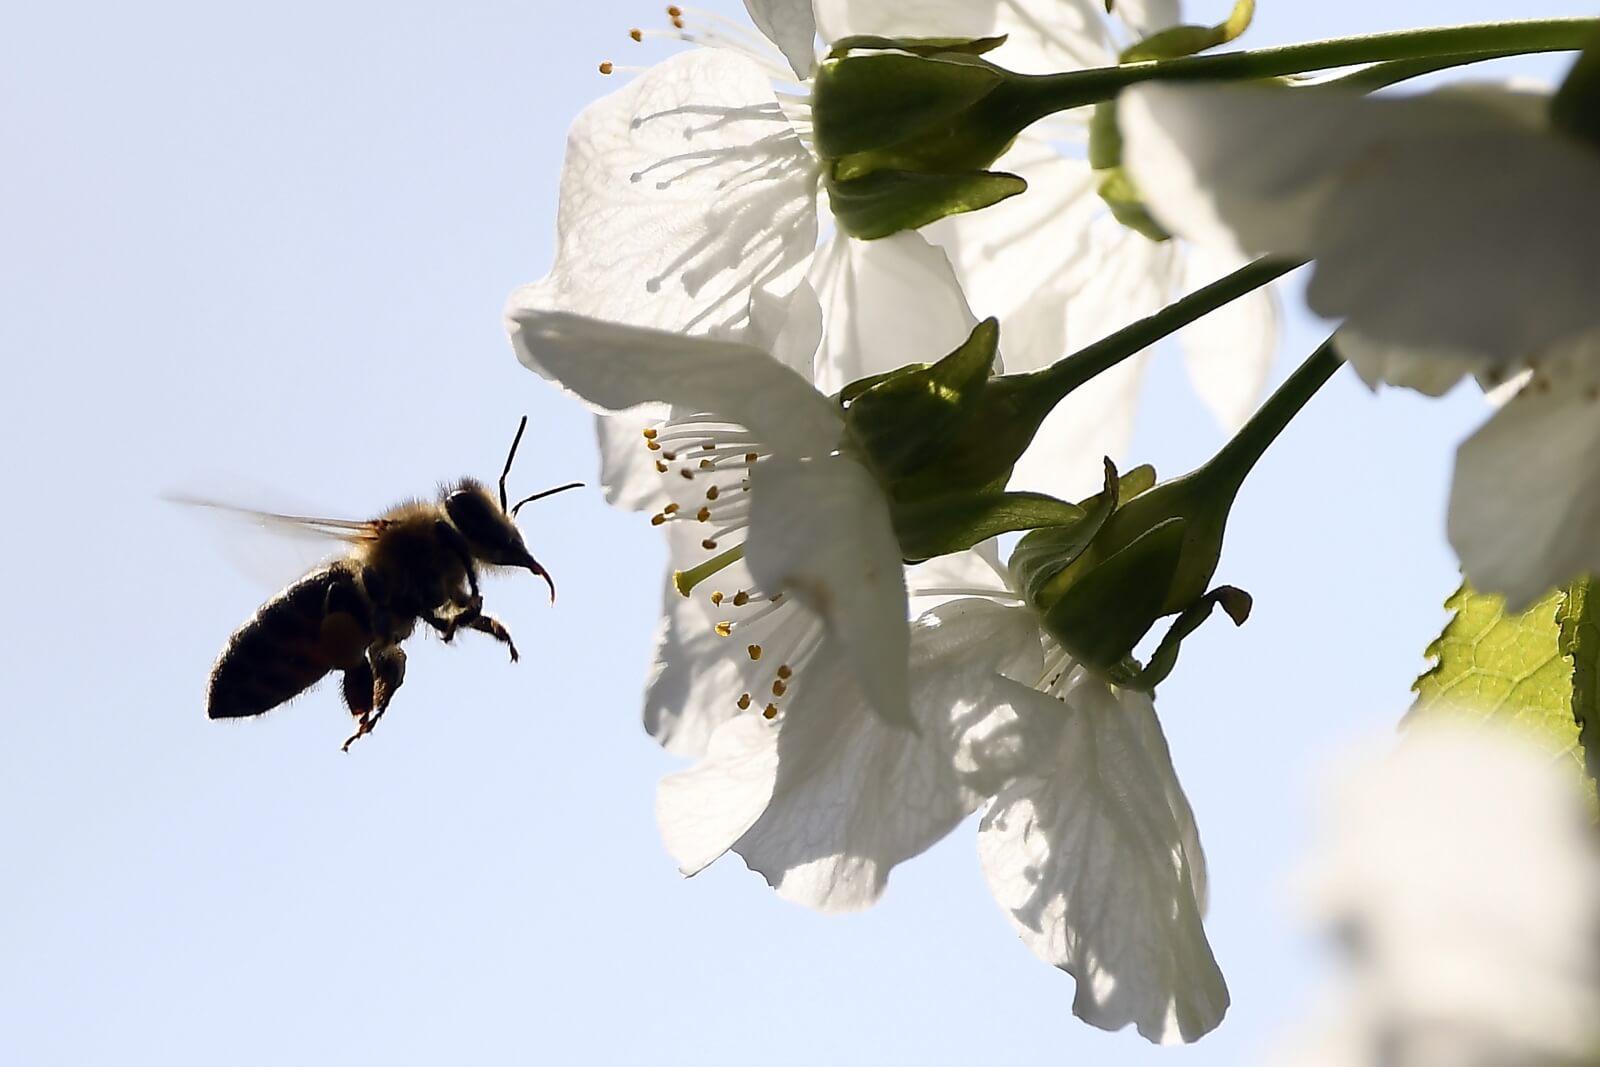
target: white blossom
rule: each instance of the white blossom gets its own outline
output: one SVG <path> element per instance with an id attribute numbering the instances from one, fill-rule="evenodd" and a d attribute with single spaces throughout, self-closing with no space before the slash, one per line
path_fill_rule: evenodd
<path id="1" fill-rule="evenodd" d="M 1591 456 L 1600 436 L 1600 304 L 1592 292 L 1600 261 L 1600 152 L 1548 128 L 1548 95 L 1483 86 L 1407 98 L 1360 97 L 1330 90 L 1151 86 L 1124 93 L 1121 110 L 1129 163 L 1156 216 L 1181 234 L 1246 251 L 1316 258 L 1307 301 L 1320 314 L 1344 317 L 1338 347 L 1369 383 L 1391 382 L 1438 395 L 1472 372 L 1493 383 L 1533 367 L 1532 381 L 1459 449 L 1448 531 L 1468 577 L 1481 591 L 1505 594 L 1512 609 L 1524 607 L 1552 587 L 1600 569 L 1600 490 Z"/>
<path id="2" fill-rule="evenodd" d="M 621 325 L 564 313 L 513 308 L 508 326 L 521 361 L 603 412 L 625 411 L 643 404 L 663 404 L 682 413 L 665 426 L 642 431 L 635 449 L 648 457 L 670 499 L 654 520 L 669 531 L 669 547 L 681 592 L 695 592 L 704 626 L 677 629 L 677 648 L 654 684 L 694 698 L 674 709 L 657 705 L 654 712 L 667 737 L 682 729 L 702 738 L 713 728 L 698 715 L 780 717 L 785 691 L 803 677 L 850 674 L 872 709 L 892 721 L 908 720 L 906 603 L 899 552 L 884 494 L 871 474 L 841 447 L 844 430 L 840 409 L 779 360 L 741 343 Z M 744 687 L 714 695 L 732 663 L 741 663 Z M 708 642 L 703 629 L 722 639 Z"/>
<path id="3" fill-rule="evenodd" d="M 1347 769 L 1326 803 L 1325 827 L 1303 880 L 1310 911 L 1336 937 L 1345 957 L 1342 978 L 1314 1021 L 1284 1049 L 1276 1061 L 1296 1067 L 1570 1067 L 1593 1062 L 1600 1045 L 1600 865 L 1589 816 L 1571 773 L 1521 736 L 1481 725 L 1434 724 L 1413 729 L 1388 757 Z"/>

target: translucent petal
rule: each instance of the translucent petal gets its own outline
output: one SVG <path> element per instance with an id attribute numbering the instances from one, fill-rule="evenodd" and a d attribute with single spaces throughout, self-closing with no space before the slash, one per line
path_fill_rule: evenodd
<path id="1" fill-rule="evenodd" d="M 810 76 L 815 54 L 816 25 L 810 0 L 744 0 L 746 10 L 757 27 L 785 56 L 797 78 L 804 80 Z"/>
<path id="2" fill-rule="evenodd" d="M 1207 315 L 1178 333 L 1192 386 L 1226 433 L 1234 433 L 1254 410 L 1261 399 L 1280 339 L 1281 321 L 1277 297 L 1272 289 L 1259 289 Z M 1247 261 L 1219 250 L 1191 245 L 1183 256 L 1183 291 L 1188 294 L 1244 266 Z"/>
<path id="3" fill-rule="evenodd" d="M 696 49 L 671 57 L 581 113 L 570 131 L 561 182 L 555 262 L 548 276 L 515 292 L 511 308 L 563 310 L 666 329 L 736 337 L 747 325 L 751 290 L 787 279 L 792 288 L 797 266 L 807 261 L 816 245 L 815 163 L 779 107 L 763 67 L 744 56 L 718 49 Z"/>
<path id="4" fill-rule="evenodd" d="M 701 757 L 716 729 L 740 713 L 736 700 L 745 687 L 739 662 L 726 641 L 716 635 L 699 604 L 680 595 L 669 579 L 663 594 L 662 617 L 658 624 L 645 696 L 644 723 L 647 732 L 669 751 L 677 755 Z"/>
<path id="5" fill-rule="evenodd" d="M 1075 1014 L 1095 1026 L 1115 1030 L 1132 1022 L 1146 1039 L 1162 1043 L 1196 1040 L 1221 1022 L 1229 997 L 1201 925 L 1203 882 L 1192 816 L 1183 797 L 1148 699 L 1128 692 L 1117 696 L 1099 683 L 1080 686 L 1067 709 L 1043 696 L 1037 715 L 1055 714 L 1061 725 L 1051 769 L 1017 779 L 997 796 L 979 831 L 979 852 L 992 889 L 1022 938 L 1037 955 L 1076 977 Z"/>
<path id="6" fill-rule="evenodd" d="M 1103 4 L 1096 0 L 815 0 L 817 22 L 825 42 L 856 34 L 919 37 L 940 36 L 981 37 L 1007 33 L 1007 42 L 986 56 L 1006 68 L 1025 73 L 1046 73 L 1112 64 L 1117 60 L 1109 37 Z"/>
<path id="7" fill-rule="evenodd" d="M 564 387 L 600 411 L 617 412 L 648 403 L 666 403 L 692 411 L 713 413 L 747 428 L 775 450 L 794 456 L 825 455 L 836 446 L 843 426 L 837 409 L 800 376 L 759 350 L 746 345 L 629 326 L 564 313 L 511 309 L 509 328 L 518 357 L 526 366 Z"/>
<path id="8" fill-rule="evenodd" d="M 963 344 L 977 323 L 945 253 L 916 232 L 904 232 L 885 238 L 866 242 L 837 234 L 818 251 L 808 275 L 823 308 L 828 328 L 816 353 L 814 381 L 818 390 L 831 395 L 850 382 L 917 362 L 933 362 Z"/>
<path id="9" fill-rule="evenodd" d="M 767 594 L 786 593 L 821 618 L 828 634 L 838 641 L 844 657 L 873 707 L 891 722 L 908 723 L 906 598 L 899 549 L 883 492 L 863 466 L 843 456 L 802 461 L 776 457 L 758 463 L 752 475 L 751 512 L 745 563 Z"/>
<path id="10" fill-rule="evenodd" d="M 1585 574 L 1600 573 L 1600 409 L 1600 335 L 1593 335 L 1536 374 L 1529 384 L 1459 448 L 1451 492 L 1448 531 L 1467 577 L 1479 591 L 1505 594 L 1510 610 L 1522 610 L 1550 589 Z"/>
<path id="11" fill-rule="evenodd" d="M 1514 365 L 1600 323 L 1600 303 L 1593 299 L 1591 279 L 1600 273 L 1600 198 L 1600 154 L 1526 122 L 1527 99 L 1508 92 L 1444 93 L 1414 98 L 1360 97 L 1336 93 L 1211 86 L 1177 87 L 1147 85 L 1130 90 L 1119 105 L 1128 164 L 1157 217 L 1177 234 L 1257 253 L 1312 256 L 1318 260 L 1307 297 L 1313 311 L 1346 318 L 1346 327 L 1376 342 L 1457 353 L 1471 350 L 1492 364 Z"/>

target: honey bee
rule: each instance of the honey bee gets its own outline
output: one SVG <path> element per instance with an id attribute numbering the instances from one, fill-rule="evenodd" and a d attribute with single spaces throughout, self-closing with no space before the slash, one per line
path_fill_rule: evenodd
<path id="1" fill-rule="evenodd" d="M 509 631 L 499 620 L 483 612 L 479 568 L 521 568 L 545 579 L 555 600 L 554 580 L 527 549 L 514 519 L 523 505 L 582 485 L 571 483 L 531 495 L 507 507 L 506 480 L 528 420 L 523 416 L 498 482 L 498 503 L 483 484 L 469 477 L 443 487 L 437 501 L 407 501 L 368 521 L 351 521 L 253 511 L 192 499 L 180 501 L 241 512 L 257 520 L 307 529 L 337 538 L 346 544 L 346 554 L 309 572 L 263 605 L 232 634 L 210 673 L 206 711 L 212 720 L 260 715 L 299 695 L 331 672 L 342 673 L 341 696 L 358 725 L 342 749 L 369 733 L 384 715 L 405 677 L 406 655 L 401 646 L 421 620 L 449 643 L 461 630 L 480 630 L 506 645 L 513 663 L 520 657 Z"/>

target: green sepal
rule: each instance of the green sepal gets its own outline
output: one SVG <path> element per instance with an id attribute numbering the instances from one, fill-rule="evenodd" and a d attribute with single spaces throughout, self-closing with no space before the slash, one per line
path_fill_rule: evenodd
<path id="1" fill-rule="evenodd" d="M 1151 691 L 1167 677 L 1175 666 L 1182 642 L 1210 617 L 1215 607 L 1220 606 L 1236 626 L 1242 626 L 1252 612 L 1253 600 L 1246 591 L 1230 586 L 1221 586 L 1209 592 L 1176 619 L 1145 666 L 1140 670 L 1135 661 L 1129 660 L 1110 672 L 1113 681 L 1130 688 L 1146 691 Z"/>
<path id="2" fill-rule="evenodd" d="M 831 211 L 841 229 L 855 238 L 871 240 L 918 228 L 948 216 L 981 209 L 1025 191 L 1028 185 L 1022 177 L 1008 173 L 981 171 L 951 174 L 935 174 L 901 171 L 878 171 L 846 181 L 827 180 Z"/>
<path id="3" fill-rule="evenodd" d="M 1084 514 L 1077 506 L 1040 493 L 995 491 L 983 493 L 955 493 L 906 501 L 891 501 L 891 515 L 904 559 L 914 562 L 968 549 L 998 534 L 1079 522 Z"/>
<path id="4" fill-rule="evenodd" d="M 990 317 L 977 325 L 963 344 L 932 365 L 909 367 L 883 377 L 868 388 L 854 395 L 845 410 L 846 427 L 866 458 L 883 480 L 891 482 L 926 466 L 974 413 L 994 365 L 999 336 L 998 321 Z"/>
<path id="5" fill-rule="evenodd" d="M 1082 517 L 1073 522 L 1057 524 L 1054 528 L 1037 529 L 1020 539 L 1008 561 L 1013 583 L 1027 602 L 1042 610 L 1046 607 L 1048 590 L 1055 579 L 1083 554 L 1118 505 L 1120 497 L 1120 482 L 1115 464 L 1108 457 L 1104 461 L 1105 489 L 1078 504 Z"/>
<path id="6" fill-rule="evenodd" d="M 1600 33 L 1596 33 L 1590 39 L 1551 100 L 1550 109 L 1551 122 L 1556 129 L 1593 147 L 1600 147 Z"/>
<path id="7" fill-rule="evenodd" d="M 926 57 L 948 54 L 982 55 L 1005 43 L 1007 35 L 1002 34 L 979 38 L 949 37 L 893 37 L 874 35 L 854 35 L 841 38 L 834 42 L 826 58 L 835 59 L 843 57 L 851 51 L 866 50 L 898 51 Z"/>
<path id="8" fill-rule="evenodd" d="M 1152 216 L 1127 171 L 1119 166 L 1105 173 L 1097 189 L 1099 195 L 1115 218 L 1126 227 L 1157 243 L 1169 241 L 1172 237 Z"/>
<path id="9" fill-rule="evenodd" d="M 815 149 L 824 160 L 833 160 L 899 143 L 926 130 L 949 124 L 955 117 L 1005 82 L 1005 71 L 981 61 L 968 62 L 894 53 L 829 58 L 819 65 L 811 92 Z"/>
<path id="10" fill-rule="evenodd" d="M 1098 190 L 1114 216 L 1127 227 L 1156 242 L 1169 240 L 1170 236 L 1149 214 L 1133 180 L 1122 167 L 1122 146 L 1115 99 L 1095 103 L 1089 127 L 1088 159 L 1092 168 L 1107 173 Z M 1162 30 L 1126 49 L 1120 56 L 1121 64 L 1183 58 L 1231 42 L 1247 29 L 1254 16 L 1255 0 L 1237 0 L 1228 17 L 1215 26 L 1179 25 Z"/>
<path id="11" fill-rule="evenodd" d="M 1183 552 L 1186 522 L 1176 516 L 1147 529 L 1132 542 L 1075 577 L 1074 581 L 1042 614 L 1043 627 L 1079 662 L 1102 673 L 1108 673 L 1124 661 L 1162 613 L 1169 587 L 1169 578 Z"/>

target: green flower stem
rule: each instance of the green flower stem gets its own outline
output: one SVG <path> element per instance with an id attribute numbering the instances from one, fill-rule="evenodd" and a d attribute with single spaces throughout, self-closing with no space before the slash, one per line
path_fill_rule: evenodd
<path id="1" fill-rule="evenodd" d="M 1047 75 L 1012 75 L 1011 87 L 1025 99 L 1020 102 L 1039 117 L 1113 98 L 1122 88 L 1146 81 L 1248 80 L 1263 79 L 1342 66 L 1479 53 L 1501 56 L 1582 49 L 1590 34 L 1600 28 L 1600 18 L 1562 18 L 1499 22 L 1370 34 L 1281 47 L 1163 60 L 1138 61 L 1112 67 Z"/>
<path id="2" fill-rule="evenodd" d="M 1290 375 L 1223 448 L 1193 475 L 1197 481 L 1206 481 L 1212 493 L 1233 495 L 1268 448 L 1306 404 L 1344 364 L 1337 352 L 1334 338 L 1330 337 Z"/>
<path id="3" fill-rule="evenodd" d="M 1133 323 L 1042 370 L 1005 377 L 1029 386 L 1030 401 L 1036 401 L 1048 410 L 1076 388 L 1208 313 L 1275 280 L 1302 265 L 1306 261 L 1262 258 L 1182 298 L 1158 312 Z"/>
<path id="4" fill-rule="evenodd" d="M 1354 92 L 1373 92 L 1405 81 L 1461 66 L 1519 55 L 1515 50 L 1462 53 L 1377 63 L 1350 73 L 1295 87 L 1302 89 L 1334 88 Z"/>

